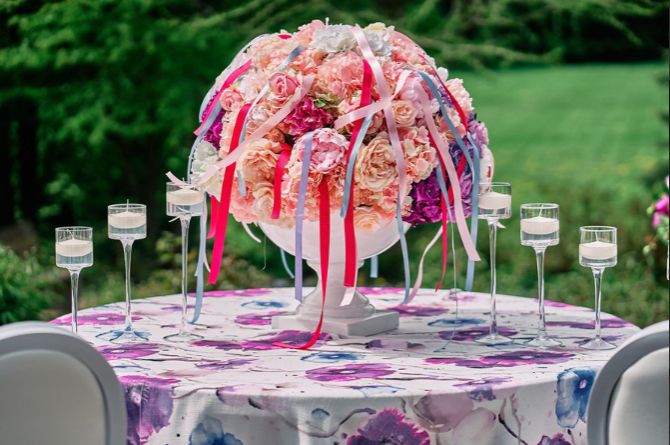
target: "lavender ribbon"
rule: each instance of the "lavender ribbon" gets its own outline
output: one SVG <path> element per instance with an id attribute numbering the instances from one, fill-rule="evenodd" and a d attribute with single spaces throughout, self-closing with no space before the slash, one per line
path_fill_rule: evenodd
<path id="1" fill-rule="evenodd" d="M 370 273 L 370 277 L 375 279 L 378 278 L 379 259 L 377 255 L 370 258 L 371 263 L 370 264 L 371 268 Z"/>
<path id="2" fill-rule="evenodd" d="M 347 166 L 342 207 L 341 206 L 340 216 L 344 219 L 347 215 L 351 194 L 351 190 L 353 182 L 355 163 L 361 146 L 365 136 L 374 116 L 375 115 L 369 115 L 364 120 L 361 126 L 351 153 L 349 162 Z"/>
<path id="3" fill-rule="evenodd" d="M 302 293 L 303 281 L 303 225 L 306 195 L 311 159 L 313 139 L 314 132 L 312 131 L 306 135 L 302 164 L 302 168 L 299 186 L 299 190 L 296 217 L 295 262 L 295 298 L 301 303 L 303 299 Z"/>

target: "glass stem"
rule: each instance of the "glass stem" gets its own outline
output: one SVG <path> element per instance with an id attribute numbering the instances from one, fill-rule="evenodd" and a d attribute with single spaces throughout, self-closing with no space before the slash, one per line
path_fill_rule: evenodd
<path id="1" fill-rule="evenodd" d="M 188 253 L 188 236 L 190 221 L 190 216 L 180 217 L 182 232 L 182 306 L 182 317 L 180 333 L 183 334 L 187 334 L 187 275 Z"/>
<path id="2" fill-rule="evenodd" d="M 72 332 L 76 334 L 78 333 L 78 286 L 79 276 L 81 269 L 75 270 L 69 270 L 70 274 L 71 282 L 71 289 L 72 311 L 71 324 L 72 322 Z"/>
<path id="3" fill-rule="evenodd" d="M 596 301 L 595 310 L 596 314 L 595 327 L 595 337 L 596 341 L 601 341 L 601 295 L 602 279 L 604 271 L 604 268 L 592 268 L 593 273 L 594 277 L 595 289 L 595 297 Z"/>
<path id="4" fill-rule="evenodd" d="M 126 307 L 125 328 L 125 332 L 132 332 L 133 330 L 132 326 L 131 305 L 131 279 L 130 275 L 131 267 L 131 260 L 133 241 L 135 240 L 121 240 L 123 246 L 124 254 L 125 265 L 126 283 Z"/>
<path id="5" fill-rule="evenodd" d="M 497 284 L 496 267 L 496 254 L 497 232 L 497 225 L 498 221 L 497 218 L 492 218 L 487 220 L 489 228 L 490 242 L 490 260 L 491 278 L 490 315 L 491 319 L 490 330 L 490 335 L 494 338 L 498 332 L 497 325 L 496 302 L 496 288 Z"/>
<path id="6" fill-rule="evenodd" d="M 538 280 L 539 286 L 538 290 L 539 300 L 539 311 L 538 334 L 538 338 L 543 338 L 547 337 L 546 330 L 545 303 L 545 298 L 544 267 L 545 253 L 546 249 L 545 247 L 535 249 L 537 262 Z"/>

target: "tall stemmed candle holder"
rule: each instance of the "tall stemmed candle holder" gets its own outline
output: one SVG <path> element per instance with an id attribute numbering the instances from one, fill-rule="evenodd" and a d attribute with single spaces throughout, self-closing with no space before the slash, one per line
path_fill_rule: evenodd
<path id="1" fill-rule="evenodd" d="M 167 215 L 179 218 L 181 222 L 182 234 L 182 307 L 181 328 L 179 333 L 166 336 L 164 339 L 172 342 L 185 343 L 199 340 L 204 337 L 189 332 L 187 321 L 187 274 L 188 252 L 188 234 L 190 221 L 193 216 L 202 216 L 204 212 L 204 196 L 200 187 L 186 183 L 180 184 L 170 183 L 167 183 Z"/>
<path id="2" fill-rule="evenodd" d="M 538 277 L 539 311 L 538 330 L 535 338 L 526 342 L 525 345 L 542 349 L 560 346 L 562 343 L 550 337 L 546 329 L 545 306 L 544 260 L 547 247 L 559 245 L 559 206 L 555 204 L 523 204 L 521 208 L 521 245 L 533 247 L 536 253 Z"/>
<path id="3" fill-rule="evenodd" d="M 580 346 L 585 349 L 596 350 L 616 349 L 616 345 L 603 340 L 601 336 L 601 296 L 602 278 L 605 268 L 612 267 L 617 264 L 617 229 L 613 227 L 601 226 L 586 226 L 580 228 L 580 234 L 579 257 L 580 265 L 591 268 L 594 276 L 595 288 L 595 311 L 596 315 L 595 322 L 595 338 Z"/>
<path id="4" fill-rule="evenodd" d="M 481 183 L 479 193 L 479 218 L 487 221 L 489 229 L 490 239 L 491 296 L 490 297 L 491 304 L 490 319 L 490 334 L 475 340 L 480 343 L 491 345 L 511 343 L 513 340 L 498 333 L 496 306 L 496 259 L 497 227 L 500 219 L 509 219 L 511 216 L 511 185 L 508 183 Z"/>
<path id="5" fill-rule="evenodd" d="M 72 332 L 77 334 L 78 328 L 77 318 L 78 308 L 78 286 L 79 276 L 82 269 L 93 265 L 93 253 L 92 228 L 86 227 L 64 227 L 55 229 L 56 241 L 55 250 L 57 267 L 68 269 L 71 278 L 72 322 Z"/>
<path id="6" fill-rule="evenodd" d="M 131 281 L 130 277 L 132 249 L 134 241 L 146 238 L 147 225 L 146 206 L 141 204 L 127 204 L 108 205 L 108 235 L 110 239 L 121 241 L 124 253 L 126 287 L 125 288 L 126 305 L 125 320 L 125 326 L 123 330 L 114 330 L 97 336 L 118 343 L 139 343 L 144 342 L 148 339 L 149 333 L 135 330 L 132 324 L 131 303 Z"/>

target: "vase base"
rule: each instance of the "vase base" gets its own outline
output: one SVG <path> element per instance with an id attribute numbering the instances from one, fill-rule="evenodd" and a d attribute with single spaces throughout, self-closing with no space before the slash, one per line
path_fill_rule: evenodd
<path id="1" fill-rule="evenodd" d="M 378 310 L 369 317 L 354 319 L 324 319 L 322 329 L 322 331 L 327 333 L 353 337 L 358 336 L 369 336 L 399 328 L 399 315 L 396 311 Z M 272 317 L 272 328 L 286 330 L 303 330 L 314 331 L 318 324 L 318 319 L 294 314 L 285 314 Z"/>

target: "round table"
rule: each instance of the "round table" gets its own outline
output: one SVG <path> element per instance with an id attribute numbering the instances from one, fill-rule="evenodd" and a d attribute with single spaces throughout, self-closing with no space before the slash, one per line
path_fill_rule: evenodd
<path id="1" fill-rule="evenodd" d="M 176 295 L 133 301 L 134 324 L 152 334 L 148 343 L 127 346 L 107 343 L 95 336 L 123 322 L 123 303 L 82 310 L 79 316 L 80 335 L 94 344 L 113 366 L 125 390 L 129 421 L 128 444 L 192 445 L 586 445 L 586 406 L 595 376 L 614 351 L 584 351 L 578 345 L 593 335 L 593 310 L 547 301 L 549 333 L 562 341 L 565 346 L 544 352 L 527 348 L 520 343 L 536 334 L 537 300 L 499 295 L 501 333 L 517 339 L 513 345 L 485 346 L 472 341 L 487 331 L 489 294 L 458 292 L 458 303 L 450 291 L 421 290 L 412 306 L 395 307 L 401 318 L 400 329 L 371 337 L 345 338 L 325 334 L 311 351 L 278 348 L 273 342 L 303 344 L 312 333 L 271 330 L 270 317 L 294 309 L 293 289 L 257 289 L 207 292 L 199 322 L 190 328 L 206 338 L 191 345 L 168 343 L 162 337 L 177 331 L 180 318 L 180 297 Z M 606 340 L 619 344 L 640 329 L 627 322 L 604 313 L 603 330 Z M 402 289 L 363 288 L 378 308 L 392 308 L 402 301 Z M 69 315 L 52 322 L 69 326 Z"/>

